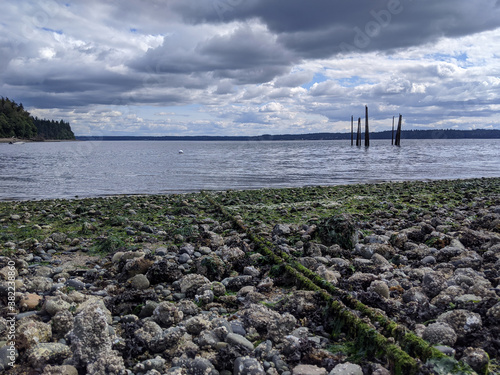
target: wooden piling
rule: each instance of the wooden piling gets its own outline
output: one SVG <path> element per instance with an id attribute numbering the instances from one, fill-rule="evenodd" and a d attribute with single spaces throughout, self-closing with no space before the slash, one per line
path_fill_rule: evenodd
<path id="1" fill-rule="evenodd" d="M 361 118 L 358 118 L 358 125 L 356 141 L 356 146 L 361 146 Z"/>
<path id="2" fill-rule="evenodd" d="M 400 113 L 399 118 L 398 125 L 396 135 L 396 140 L 395 144 L 396 146 L 400 146 L 401 135 L 402 121 L 402 116 Z"/>
<path id="3" fill-rule="evenodd" d="M 394 126 L 395 116 L 393 116 L 392 123 L 392 130 L 391 141 L 391 145 L 394 145 Z"/>
<path id="4" fill-rule="evenodd" d="M 353 114 L 351 117 L 351 146 L 353 146 Z"/>
<path id="5" fill-rule="evenodd" d="M 365 106 L 365 147 L 369 147 L 370 146 L 369 131 L 368 112 L 368 106 Z"/>

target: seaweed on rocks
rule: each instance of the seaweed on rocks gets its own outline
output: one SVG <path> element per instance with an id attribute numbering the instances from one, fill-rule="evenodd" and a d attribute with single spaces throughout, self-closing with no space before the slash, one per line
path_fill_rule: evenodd
<path id="1" fill-rule="evenodd" d="M 141 320 L 137 319 L 132 321 L 125 322 L 121 322 L 119 327 L 120 331 L 120 335 L 123 341 L 119 341 L 114 344 L 113 349 L 118 350 L 122 355 L 127 365 L 131 366 L 147 351 L 148 347 L 148 343 L 143 340 L 135 334 L 138 329 L 142 328 L 143 324 Z"/>
<path id="2" fill-rule="evenodd" d="M 166 258 L 162 258 L 154 263 L 147 271 L 146 275 L 151 284 L 157 284 L 165 282 L 173 282 L 179 279 L 183 274 L 179 268 L 179 264 L 175 260 Z"/>
<path id="3" fill-rule="evenodd" d="M 122 289 L 123 290 L 118 290 L 114 296 L 110 296 L 105 298 L 105 303 L 107 308 L 115 315 L 122 315 L 133 314 L 138 306 L 146 303 L 146 301 L 157 301 L 159 300 L 158 296 L 155 291 L 150 289 L 143 291 L 142 290 L 130 289 L 126 290 Z"/>
<path id="4" fill-rule="evenodd" d="M 328 372 L 339 364 L 357 361 L 365 373 L 417 374 L 471 374 L 469 364 L 483 374 L 487 365 L 491 375 L 498 373 L 500 304 L 499 293 L 500 238 L 495 226 L 500 204 L 500 179 L 441 181 L 220 192 L 158 196 L 113 197 L 68 201 L 0 202 L 0 310 L 7 312 L 7 284 L 9 260 L 13 259 L 16 270 L 16 303 L 22 301 L 23 311 L 18 314 L 19 322 L 38 320 L 40 327 L 52 326 L 52 336 L 40 335 L 40 349 L 56 348 L 68 352 L 61 340 L 73 329 L 76 316 L 90 303 L 97 304 L 109 326 L 101 332 L 87 326 L 80 316 L 80 329 L 107 336 L 113 347 L 90 364 L 88 371 L 110 371 L 115 364 L 134 373 L 183 373 L 235 371 L 235 364 L 272 375 L 283 375 L 305 368 Z M 334 221 L 345 224 L 344 217 L 353 224 L 353 245 L 320 238 L 318 225 L 327 224 L 331 235 Z M 36 350 L 18 352 L 27 372 L 42 371 L 45 362 L 35 363 Z M 447 331 L 449 348 L 434 347 L 436 333 Z M 55 353 L 48 371 L 63 371 L 63 359 Z M 7 326 L 5 319 L 0 319 L 0 331 L 3 335 Z M 23 373 L 18 365 L 7 374 Z M 78 371 L 87 370 L 82 360 L 78 362 Z"/>
<path id="5" fill-rule="evenodd" d="M 326 218 L 318 222 L 317 229 L 318 236 L 325 245 L 329 246 L 337 244 L 338 245 L 345 249 L 352 250 L 357 241 L 357 231 L 352 219 L 346 215 L 339 215 Z"/>

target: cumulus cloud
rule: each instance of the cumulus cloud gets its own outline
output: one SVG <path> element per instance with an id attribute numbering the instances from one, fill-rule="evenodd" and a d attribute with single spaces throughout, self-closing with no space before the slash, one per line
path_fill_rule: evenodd
<path id="1" fill-rule="evenodd" d="M 257 19 L 278 35 L 281 41 L 289 48 L 309 57 L 326 57 L 349 49 L 349 45 L 353 50 L 390 50 L 395 48 L 408 47 L 434 41 L 442 37 L 456 37 L 494 29 L 499 25 L 500 6 L 496 0 L 480 0 L 473 2 L 466 0 L 445 0 L 437 2 L 432 0 L 415 1 L 411 0 L 361 0 L 345 2 L 322 0 L 307 2 L 300 0 L 277 0 L 273 1 L 261 0 L 176 0 L 174 8 L 187 22 L 198 23 L 223 23 L 231 21 Z"/>
<path id="2" fill-rule="evenodd" d="M 345 131 L 351 115 L 359 116 L 365 105 L 369 105 L 374 129 L 385 130 L 395 114 L 404 113 L 408 128 L 457 126 L 463 128 L 498 127 L 499 75 L 500 4 L 495 0 L 441 0 L 358 0 L 350 2 L 286 0 L 162 0 L 106 2 L 91 0 L 83 2 L 48 0 L 37 2 L 21 0 L 3 4 L 3 18 L 0 24 L 0 95 L 15 99 L 39 117 L 63 118 L 71 123 L 77 134 L 203 134 L 246 134 Z"/>

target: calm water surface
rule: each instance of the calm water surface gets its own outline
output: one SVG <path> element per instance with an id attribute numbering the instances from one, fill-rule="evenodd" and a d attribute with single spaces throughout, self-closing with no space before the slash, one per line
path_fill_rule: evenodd
<path id="1" fill-rule="evenodd" d="M 386 181 L 442 179 L 486 177 L 500 177 L 500 140 L 402 140 L 402 147 L 391 146 L 388 140 L 374 140 L 370 148 L 350 146 L 350 141 L 187 142 L 153 141 L 105 141 L 28 143 L 21 145 L 0 144 L 0 200 L 12 200 L 87 197 L 123 194 L 150 194 L 207 190 L 248 189 L 267 187 L 292 187 L 312 185 L 330 185 Z M 179 154 L 181 148 L 185 153 Z"/>

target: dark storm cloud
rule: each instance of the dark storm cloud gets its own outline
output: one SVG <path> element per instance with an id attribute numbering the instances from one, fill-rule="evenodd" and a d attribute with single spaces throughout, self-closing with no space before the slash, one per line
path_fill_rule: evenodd
<path id="1" fill-rule="evenodd" d="M 258 19 L 278 36 L 278 41 L 288 49 L 305 57 L 327 57 L 340 52 L 358 51 L 365 52 L 377 50 L 383 51 L 419 45 L 436 40 L 441 37 L 456 37 L 493 29 L 500 27 L 500 6 L 497 0 L 420 0 L 365 0 L 343 1 L 321 0 L 312 1 L 294 0 L 183 0 L 174 3 L 174 9 L 182 15 L 186 22 L 201 23 L 220 23 Z"/>
<path id="2" fill-rule="evenodd" d="M 39 116 L 57 116 L 76 123 L 76 132 L 89 133 L 93 130 L 130 132 L 183 132 L 239 134 L 284 133 L 342 130 L 357 105 L 368 103 L 376 126 L 400 111 L 412 116 L 415 126 L 443 126 L 445 116 L 457 116 L 453 125 L 461 127 L 497 124 L 500 81 L 498 65 L 500 26 L 499 1 L 491 0 L 309 0 L 140 0 L 100 1 L 19 0 L 5 2 L 0 27 L 0 96 L 8 96 L 23 104 Z M 153 113 L 169 113 L 160 119 Z"/>
<path id="3" fill-rule="evenodd" d="M 286 73 L 293 62 L 298 59 L 276 42 L 274 37 L 265 30 L 252 28 L 244 25 L 227 34 L 221 35 L 215 35 L 198 43 L 190 49 L 181 49 L 168 40 L 161 46 L 155 49 L 151 49 L 142 57 L 132 62 L 130 66 L 138 71 L 151 72 L 158 74 L 194 74 L 206 72 L 216 79 L 231 78 L 237 84 L 260 83 L 269 81 L 279 75 Z M 208 84 L 214 84 L 209 80 L 202 80 Z"/>

